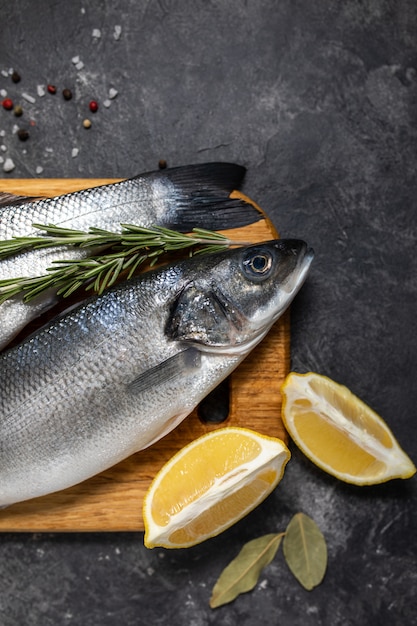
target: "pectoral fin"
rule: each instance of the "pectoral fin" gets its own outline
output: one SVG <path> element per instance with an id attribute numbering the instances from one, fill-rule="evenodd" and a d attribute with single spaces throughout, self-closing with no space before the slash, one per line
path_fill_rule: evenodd
<path id="1" fill-rule="evenodd" d="M 154 367 L 142 373 L 136 378 L 128 384 L 128 390 L 133 394 L 137 395 L 152 388 L 155 388 L 193 371 L 197 371 L 201 364 L 201 355 L 199 350 L 195 348 L 189 348 L 160 363 Z"/>

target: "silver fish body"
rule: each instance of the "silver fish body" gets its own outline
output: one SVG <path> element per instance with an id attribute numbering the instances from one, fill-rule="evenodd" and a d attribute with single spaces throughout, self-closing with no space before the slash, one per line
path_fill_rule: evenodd
<path id="1" fill-rule="evenodd" d="M 157 225 L 176 229 L 186 232 L 196 226 L 213 230 L 248 224 L 261 218 L 260 214 L 249 204 L 237 198 L 229 198 L 230 192 L 239 186 L 245 174 L 244 167 L 227 163 L 209 163 L 149 172 L 128 180 L 83 190 L 51 198 L 32 200 L 0 194 L 0 241 L 19 236 L 39 236 L 40 231 L 33 228 L 33 224 L 52 224 L 74 229 L 87 230 L 92 226 L 119 232 L 121 223 L 131 223 L 146 227 Z M 88 249 L 66 248 L 28 251 L 0 261 L 0 280 L 18 277 L 42 276 L 55 260 L 80 258 L 88 254 Z M 51 307 L 56 300 L 55 292 L 51 292 L 26 304 L 19 295 L 0 305 L 0 349 L 4 347 L 27 323 Z"/>
<path id="2" fill-rule="evenodd" d="M 24 342 L 0 355 L 0 507 L 65 488 L 89 478 L 158 440 L 181 422 L 209 392 L 230 373 L 265 335 L 294 297 L 306 277 L 313 255 L 304 242 L 296 240 L 278 240 L 189 259 L 142 275 L 90 300 L 56 320 Z"/>

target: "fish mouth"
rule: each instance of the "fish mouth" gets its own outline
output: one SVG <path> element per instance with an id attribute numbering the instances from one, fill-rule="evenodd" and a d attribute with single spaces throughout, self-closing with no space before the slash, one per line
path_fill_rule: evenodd
<path id="1" fill-rule="evenodd" d="M 298 288 L 304 283 L 312 262 L 314 258 L 314 251 L 312 247 L 307 247 L 304 255 L 300 261 L 299 286 Z"/>
<path id="2" fill-rule="evenodd" d="M 290 279 L 287 283 L 282 285 L 282 290 L 286 292 L 287 296 L 287 301 L 284 307 L 279 309 L 270 321 L 265 324 L 266 328 L 265 333 L 266 334 L 271 326 L 278 320 L 289 306 L 303 285 L 309 272 L 311 264 L 314 258 L 314 252 L 313 248 L 307 246 L 307 244 L 304 244 L 304 248 L 301 250 L 297 265 Z"/>
<path id="3" fill-rule="evenodd" d="M 293 273 L 287 283 L 282 285 L 282 289 L 292 298 L 296 295 L 303 284 L 304 284 L 312 262 L 314 258 L 314 252 L 313 248 L 307 246 L 307 244 L 304 244 L 304 249 L 302 249 Z"/>

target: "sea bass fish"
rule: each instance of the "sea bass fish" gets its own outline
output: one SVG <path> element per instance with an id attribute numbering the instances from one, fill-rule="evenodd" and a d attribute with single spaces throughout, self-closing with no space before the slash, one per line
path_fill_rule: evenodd
<path id="1" fill-rule="evenodd" d="M 270 242 L 195 257 L 145 273 L 90 299 L 52 322 L 22 343 L 0 354 L 0 507 L 66 488 L 87 479 L 157 441 L 180 423 L 206 395 L 232 371 L 262 339 L 292 300 L 306 277 L 314 253 L 300 240 L 275 240 Z"/>
<path id="2" fill-rule="evenodd" d="M 58 225 L 74 229 L 87 230 L 91 226 L 120 232 L 120 223 L 131 223 L 147 227 L 155 225 L 176 229 L 185 232 L 196 226 L 212 230 L 232 228 L 248 224 L 260 219 L 261 215 L 252 205 L 241 199 L 229 197 L 231 192 L 239 187 L 245 174 L 245 168 L 231 163 L 207 163 L 149 172 L 121 182 L 87 189 L 52 198 L 34 200 L 0 193 L 0 240 L 6 240 L 18 236 L 39 236 L 40 231 L 33 228 L 33 223 Z M 27 277 L 43 275 L 56 259 L 69 259 L 80 258 L 89 254 L 88 249 L 73 248 L 32 250 L 0 260 L 0 280 L 19 277 Z M 0 305 L 0 350 L 28 323 L 56 303 L 56 293 L 51 291 L 28 303 L 24 303 L 21 297 L 17 296 Z"/>

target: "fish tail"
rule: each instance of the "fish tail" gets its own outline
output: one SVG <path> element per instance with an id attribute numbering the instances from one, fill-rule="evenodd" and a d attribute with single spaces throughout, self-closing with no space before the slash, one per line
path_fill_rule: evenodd
<path id="1" fill-rule="evenodd" d="M 243 196 L 235 196 L 231 193 L 240 187 L 246 172 L 244 167 L 233 163 L 213 162 L 166 169 L 161 173 L 175 186 L 178 193 L 176 204 L 177 211 L 168 227 L 182 231 L 188 231 L 197 225 L 208 230 L 219 230 L 242 227 L 258 221 L 263 218 L 262 213 L 250 202 Z"/>

